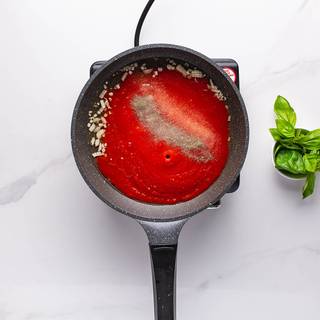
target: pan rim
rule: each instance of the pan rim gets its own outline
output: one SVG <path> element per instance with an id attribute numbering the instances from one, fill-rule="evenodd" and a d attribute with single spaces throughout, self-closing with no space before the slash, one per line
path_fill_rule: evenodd
<path id="1" fill-rule="evenodd" d="M 71 141 L 73 154 L 78 168 L 83 178 L 92 191 L 104 202 L 109 206 L 119 212 L 135 219 L 147 221 L 158 221 L 160 222 L 181 220 L 192 216 L 206 209 L 212 202 L 221 198 L 232 185 L 235 181 L 245 161 L 248 149 L 249 139 L 249 126 L 248 117 L 244 102 L 238 89 L 229 77 L 225 75 L 220 67 L 213 63 L 211 59 L 200 53 L 189 48 L 181 46 L 169 44 L 149 44 L 129 49 L 115 56 L 109 60 L 90 77 L 81 91 L 76 103 L 72 116 L 71 133 Z M 87 91 L 95 80 L 100 75 L 104 73 L 106 69 L 115 62 L 125 57 L 142 52 L 146 50 L 156 50 L 158 49 L 165 49 L 180 51 L 196 57 L 206 62 L 218 70 L 232 88 L 239 102 L 239 107 L 241 107 L 241 111 L 244 118 L 244 124 L 243 128 L 245 131 L 242 147 L 242 152 L 239 159 L 237 169 L 232 178 L 229 179 L 227 184 L 225 184 L 223 190 L 218 194 L 216 198 L 208 202 L 185 214 L 179 214 L 173 217 L 164 216 L 164 218 L 143 216 L 131 212 L 123 208 L 101 194 L 89 178 L 85 169 L 82 165 L 77 146 L 77 138 L 76 129 L 77 117 L 83 100 Z M 206 190 L 198 196 L 190 200 L 171 205 L 167 205 L 144 203 L 129 198 L 123 194 L 106 181 L 110 185 L 114 188 L 116 192 L 130 202 L 137 203 L 147 211 L 154 211 L 156 207 L 161 211 L 174 210 L 179 212 L 178 207 L 188 207 L 188 203 L 195 202 L 197 198 L 207 192 L 215 183 L 215 182 Z"/>

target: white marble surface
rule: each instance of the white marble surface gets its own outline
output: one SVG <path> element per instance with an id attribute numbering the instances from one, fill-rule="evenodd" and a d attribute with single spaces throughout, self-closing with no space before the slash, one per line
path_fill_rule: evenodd
<path id="1" fill-rule="evenodd" d="M 80 176 L 71 155 L 70 140 L 70 120 L 76 98 L 88 75 L 88 68 L 93 61 L 111 57 L 132 45 L 134 28 L 145 0 L 125 1 L 90 0 L 84 1 L 1 0 L 0 5 L 0 117 L 1 121 L 0 198 L 0 320 L 48 320 L 153 319 L 151 276 L 146 237 L 136 222 L 109 209 L 91 193 Z M 315 320 L 320 319 L 320 191 L 318 187 L 315 196 L 305 201 L 300 200 L 300 184 L 285 180 L 276 174 L 271 163 L 272 141 L 267 130 L 273 123 L 272 105 L 277 93 L 290 99 L 298 114 L 298 125 L 312 128 L 320 126 L 320 2 L 316 0 L 275 0 L 177 1 L 163 0 L 155 2 L 142 34 L 142 43 L 161 42 L 175 43 L 191 47 L 212 57 L 231 57 L 239 61 L 241 73 L 241 90 L 250 116 L 251 136 L 248 158 L 243 170 L 240 190 L 235 194 L 224 197 L 221 210 L 204 212 L 190 220 L 182 231 L 178 259 L 178 304 L 177 309 L 178 319 Z"/>

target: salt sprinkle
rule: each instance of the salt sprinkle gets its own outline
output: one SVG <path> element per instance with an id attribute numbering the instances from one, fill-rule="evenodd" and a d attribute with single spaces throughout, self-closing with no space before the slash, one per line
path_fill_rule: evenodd
<path id="1" fill-rule="evenodd" d="M 122 75 L 121 79 L 123 83 L 124 82 L 128 75 L 128 72 L 126 72 Z"/>
<path id="2" fill-rule="evenodd" d="M 92 155 L 94 158 L 99 156 L 103 156 L 105 154 L 101 152 L 95 152 L 93 153 L 92 154 Z"/>
<path id="3" fill-rule="evenodd" d="M 188 74 L 187 70 L 181 65 L 179 65 L 181 64 L 177 65 L 176 70 L 181 73 L 185 78 Z"/>
<path id="4" fill-rule="evenodd" d="M 107 90 L 104 89 L 100 94 L 99 97 L 101 99 L 103 99 L 107 91 Z"/>
<path id="5" fill-rule="evenodd" d="M 150 69 L 146 69 L 142 70 L 144 74 L 148 74 L 152 73 L 153 69 L 151 67 Z"/>

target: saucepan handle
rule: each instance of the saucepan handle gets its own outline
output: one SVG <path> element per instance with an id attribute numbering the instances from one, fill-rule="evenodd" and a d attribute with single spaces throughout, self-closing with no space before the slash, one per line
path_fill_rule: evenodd
<path id="1" fill-rule="evenodd" d="M 151 257 L 153 278 L 155 314 L 155 320 L 175 320 L 175 304 L 176 300 L 175 287 L 175 273 L 176 265 L 177 245 L 180 232 L 187 219 L 186 219 L 176 221 L 162 222 L 138 221 L 145 231 L 148 237 Z"/>
<path id="2" fill-rule="evenodd" d="M 151 258 L 152 262 L 153 283 L 154 293 L 155 315 L 156 320 L 175 320 L 175 270 L 176 262 L 177 244 L 174 245 L 150 245 Z"/>

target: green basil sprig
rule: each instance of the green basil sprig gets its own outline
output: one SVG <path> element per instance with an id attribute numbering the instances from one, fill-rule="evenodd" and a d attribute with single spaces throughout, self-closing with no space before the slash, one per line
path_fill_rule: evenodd
<path id="1" fill-rule="evenodd" d="M 309 131 L 305 129 L 295 128 L 296 124 L 296 113 L 287 100 L 283 96 L 278 96 L 274 105 L 274 110 L 276 117 L 276 128 L 269 128 L 270 132 L 273 138 L 276 142 L 273 155 L 276 168 L 287 176 L 298 178 L 305 177 L 305 183 L 302 192 L 303 198 L 310 196 L 314 191 L 316 176 L 316 172 L 320 171 L 320 128 L 315 130 Z"/>

